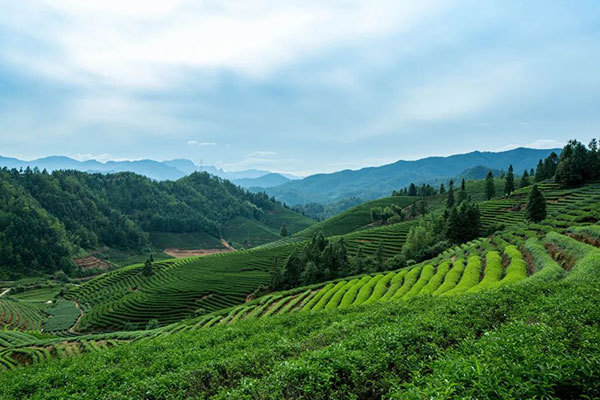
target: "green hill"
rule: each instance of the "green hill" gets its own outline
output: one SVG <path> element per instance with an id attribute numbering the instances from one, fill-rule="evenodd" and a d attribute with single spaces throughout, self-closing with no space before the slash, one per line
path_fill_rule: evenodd
<path id="1" fill-rule="evenodd" d="M 286 223 L 292 233 L 310 226 L 314 221 L 290 210 L 271 200 L 264 194 L 253 194 L 226 181 L 208 174 L 196 172 L 176 181 L 157 182 L 140 175 L 125 173 L 103 175 L 72 171 L 55 171 L 51 174 L 28 169 L 23 171 L 0 169 L 0 277 L 13 279 L 29 275 L 38 275 L 62 270 L 70 274 L 79 272 L 72 260 L 75 255 L 106 247 L 148 254 L 151 243 L 158 249 L 179 246 L 219 246 L 223 227 L 236 230 L 234 219 L 243 218 L 256 227 L 255 231 L 269 231 L 275 234 L 248 239 L 258 244 L 276 239 L 282 223 Z"/>

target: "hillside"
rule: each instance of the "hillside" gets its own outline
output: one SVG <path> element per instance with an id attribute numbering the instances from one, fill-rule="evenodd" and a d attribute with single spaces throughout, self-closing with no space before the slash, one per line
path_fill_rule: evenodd
<path id="1" fill-rule="evenodd" d="M 594 378 L 599 372 L 600 353 L 594 344 L 600 337 L 599 316 L 589 310 L 598 309 L 600 288 L 600 185 L 597 181 L 597 153 L 590 151 L 580 158 L 572 157 L 576 143 L 569 145 L 555 170 L 555 177 L 486 200 L 486 181 L 465 181 L 465 193 L 455 187 L 452 198 L 466 198 L 461 204 L 448 205 L 449 192 L 424 196 L 395 196 L 367 202 L 294 235 L 241 251 L 131 265 L 78 284 L 24 280 L 2 292 L 0 324 L 12 329 L 0 335 L 0 365 L 11 371 L 0 374 L 0 394 L 12 399 L 29 395 L 38 398 L 154 397 L 197 398 L 416 398 L 579 398 L 600 396 L 600 387 Z M 277 204 L 260 220 L 236 215 L 227 229 L 254 230 L 257 237 L 270 232 L 283 221 L 299 228 L 303 218 Z M 461 241 L 450 234 L 464 226 L 449 223 L 465 210 L 478 210 L 476 237 Z M 434 249 L 408 259 L 406 248 L 436 231 L 443 222 L 443 237 Z M 541 196 L 546 213 L 536 224 L 526 219 L 530 204 Z M 510 181 L 510 177 L 490 181 L 498 194 Z M 386 209 L 394 210 L 395 217 L 379 218 Z M 30 381 L 45 385 L 31 393 Z M 60 384 L 60 379 L 78 382 L 76 386 Z M 162 234 L 154 240 L 174 240 Z M 259 234 L 257 220 L 266 228 Z M 582 177 L 587 181 L 566 184 Z"/>
<path id="2" fill-rule="evenodd" d="M 241 187 L 246 188 L 254 188 L 254 190 L 260 190 L 260 188 L 267 188 L 276 186 L 281 185 L 291 180 L 280 174 L 274 173 L 270 173 L 256 178 L 248 178 L 236 179 L 232 182 Z"/>
<path id="3" fill-rule="evenodd" d="M 160 232 L 172 234 L 154 242 L 157 248 L 176 247 L 176 235 L 201 232 L 215 239 L 207 242 L 219 243 L 225 226 L 237 227 L 231 221 L 237 218 L 245 218 L 260 228 L 276 234 L 284 222 L 293 233 L 311 225 L 313 221 L 273 202 L 264 195 L 247 192 L 229 182 L 205 173 L 196 173 L 175 181 L 157 182 L 133 173 L 104 174 L 91 174 L 74 171 L 37 172 L 28 169 L 23 172 L 3 169 L 0 173 L 1 182 L 0 191 L 0 233 L 0 272 L 7 277 L 16 277 L 33 274 L 48 273 L 61 269 L 69 273 L 76 269 L 71 259 L 74 255 L 106 246 L 148 254 L 150 244 L 148 232 L 155 240 Z M 259 244 L 277 237 L 270 237 L 255 241 Z M 200 240 L 198 246 L 207 241 Z"/>
<path id="4" fill-rule="evenodd" d="M 267 194 L 290 205 L 303 204 L 314 202 L 333 202 L 342 198 L 357 197 L 368 200 L 390 195 L 393 190 L 398 190 L 412 183 L 433 183 L 454 178 L 470 168 L 480 166 L 496 170 L 506 169 L 512 164 L 516 173 L 520 174 L 526 169 L 535 168 L 539 160 L 545 158 L 552 152 L 560 153 L 560 149 L 539 150 L 535 149 L 520 148 L 497 153 L 489 152 L 474 152 L 446 157 L 430 157 L 414 161 L 398 161 L 394 163 L 378 167 L 371 167 L 358 170 L 346 170 L 329 174 L 319 174 L 310 176 L 301 180 L 292 181 L 276 187 L 266 189 Z"/>
<path id="5" fill-rule="evenodd" d="M 268 295 L 243 305 L 147 331 L 90 335 L 67 339 L 53 338 L 40 339 L 28 334 L 0 335 L 4 342 L 0 360 L 10 368 L 16 367 L 14 359 L 37 361 L 35 365 L 0 374 L 0 394 L 9 399 L 32 395 L 36 398 L 95 398 L 99 396 L 158 397 L 167 392 L 183 397 L 243 398 L 249 396 L 264 398 L 322 397 L 327 398 L 419 398 L 447 395 L 462 398 L 558 398 L 600 395 L 598 380 L 600 353 L 594 343 L 600 340 L 599 316 L 591 311 L 600 307 L 600 297 L 589 294 L 600 292 L 600 250 L 583 242 L 597 240 L 600 227 L 591 225 L 562 229 L 563 222 L 585 218 L 586 212 L 572 207 L 574 198 L 585 208 L 597 204 L 600 187 L 596 185 L 572 191 L 568 201 L 558 197 L 547 223 L 530 228 L 519 225 L 486 239 L 481 239 L 449 250 L 437 258 L 397 271 L 364 275 Z M 35 389 L 27 383 L 36 381 Z"/>

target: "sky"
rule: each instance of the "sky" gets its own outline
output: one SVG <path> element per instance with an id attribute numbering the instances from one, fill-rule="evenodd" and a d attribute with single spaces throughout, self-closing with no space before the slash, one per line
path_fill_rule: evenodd
<path id="1" fill-rule="evenodd" d="M 558 1 L 548 0 L 456 0 L 371 0 L 367 1 L 317 0 L 206 0 L 19 0 L 0 3 L 0 155 L 28 159 L 51 155 L 65 155 L 82 160 L 166 159 L 181 158 L 230 170 L 257 168 L 302 175 L 385 164 L 393 161 L 482 150 L 497 151 L 523 146 L 542 148 L 559 147 L 572 137 L 585 142 L 600 135 L 600 7 L 597 0 Z"/>

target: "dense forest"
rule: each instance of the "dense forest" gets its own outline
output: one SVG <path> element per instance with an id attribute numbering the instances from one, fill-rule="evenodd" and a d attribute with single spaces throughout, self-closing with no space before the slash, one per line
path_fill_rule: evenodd
<path id="1" fill-rule="evenodd" d="M 68 273 L 72 273 L 75 267 L 71 260 L 72 256 L 81 249 L 92 249 L 103 246 L 127 249 L 142 249 L 148 245 L 148 231 L 176 232 L 192 232 L 203 231 L 220 238 L 222 224 L 237 216 L 260 220 L 277 205 L 264 194 L 251 193 L 227 181 L 209 174 L 197 172 L 176 181 L 157 182 L 134 173 L 92 174 L 76 171 L 55 171 L 51 173 L 34 169 L 18 170 L 1 169 L 0 174 L 0 273 L 5 279 L 38 273 L 51 273 L 61 269 Z"/>

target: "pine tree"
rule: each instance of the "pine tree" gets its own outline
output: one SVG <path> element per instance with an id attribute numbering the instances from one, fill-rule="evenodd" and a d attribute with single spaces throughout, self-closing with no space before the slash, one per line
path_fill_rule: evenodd
<path id="1" fill-rule="evenodd" d="M 454 206 L 455 202 L 453 187 L 453 180 L 450 180 L 449 185 L 447 201 L 446 207 L 448 208 L 452 208 Z"/>
<path id="2" fill-rule="evenodd" d="M 540 182 L 544 180 L 545 179 L 544 174 L 544 168 L 543 161 L 540 159 L 539 161 L 536 169 L 534 181 L 536 182 Z"/>
<path id="3" fill-rule="evenodd" d="M 459 204 L 463 202 L 464 201 L 466 201 L 468 196 L 466 190 L 466 186 L 465 179 L 462 179 L 461 186 L 461 190 L 459 193 L 458 198 L 458 202 Z"/>
<path id="4" fill-rule="evenodd" d="M 492 199 L 495 195 L 495 187 L 493 175 L 492 171 L 490 170 L 487 175 L 486 178 L 485 183 L 485 187 L 486 199 L 488 200 Z"/>
<path id="5" fill-rule="evenodd" d="M 505 180 L 504 194 L 508 196 L 509 195 L 515 190 L 514 178 L 513 167 L 514 166 L 510 165 Z"/>
<path id="6" fill-rule="evenodd" d="M 417 194 L 417 189 L 415 184 L 413 183 L 411 183 L 408 190 L 408 196 L 416 196 Z"/>
<path id="7" fill-rule="evenodd" d="M 286 237 L 289 235 L 287 227 L 285 223 L 283 223 L 280 230 L 280 236 L 285 238 Z"/>
<path id="8" fill-rule="evenodd" d="M 523 188 L 530 185 L 529 176 L 527 170 L 524 170 L 523 176 L 522 177 L 520 181 L 520 188 Z"/>
<path id="9" fill-rule="evenodd" d="M 440 186 L 439 193 L 442 194 L 446 192 L 446 191 L 445 187 L 443 183 L 441 183 Z"/>
<path id="10" fill-rule="evenodd" d="M 545 219 L 546 217 L 546 200 L 542 192 L 538 188 L 535 183 L 529 195 L 528 202 L 526 209 L 526 217 L 529 221 L 537 223 Z"/>

